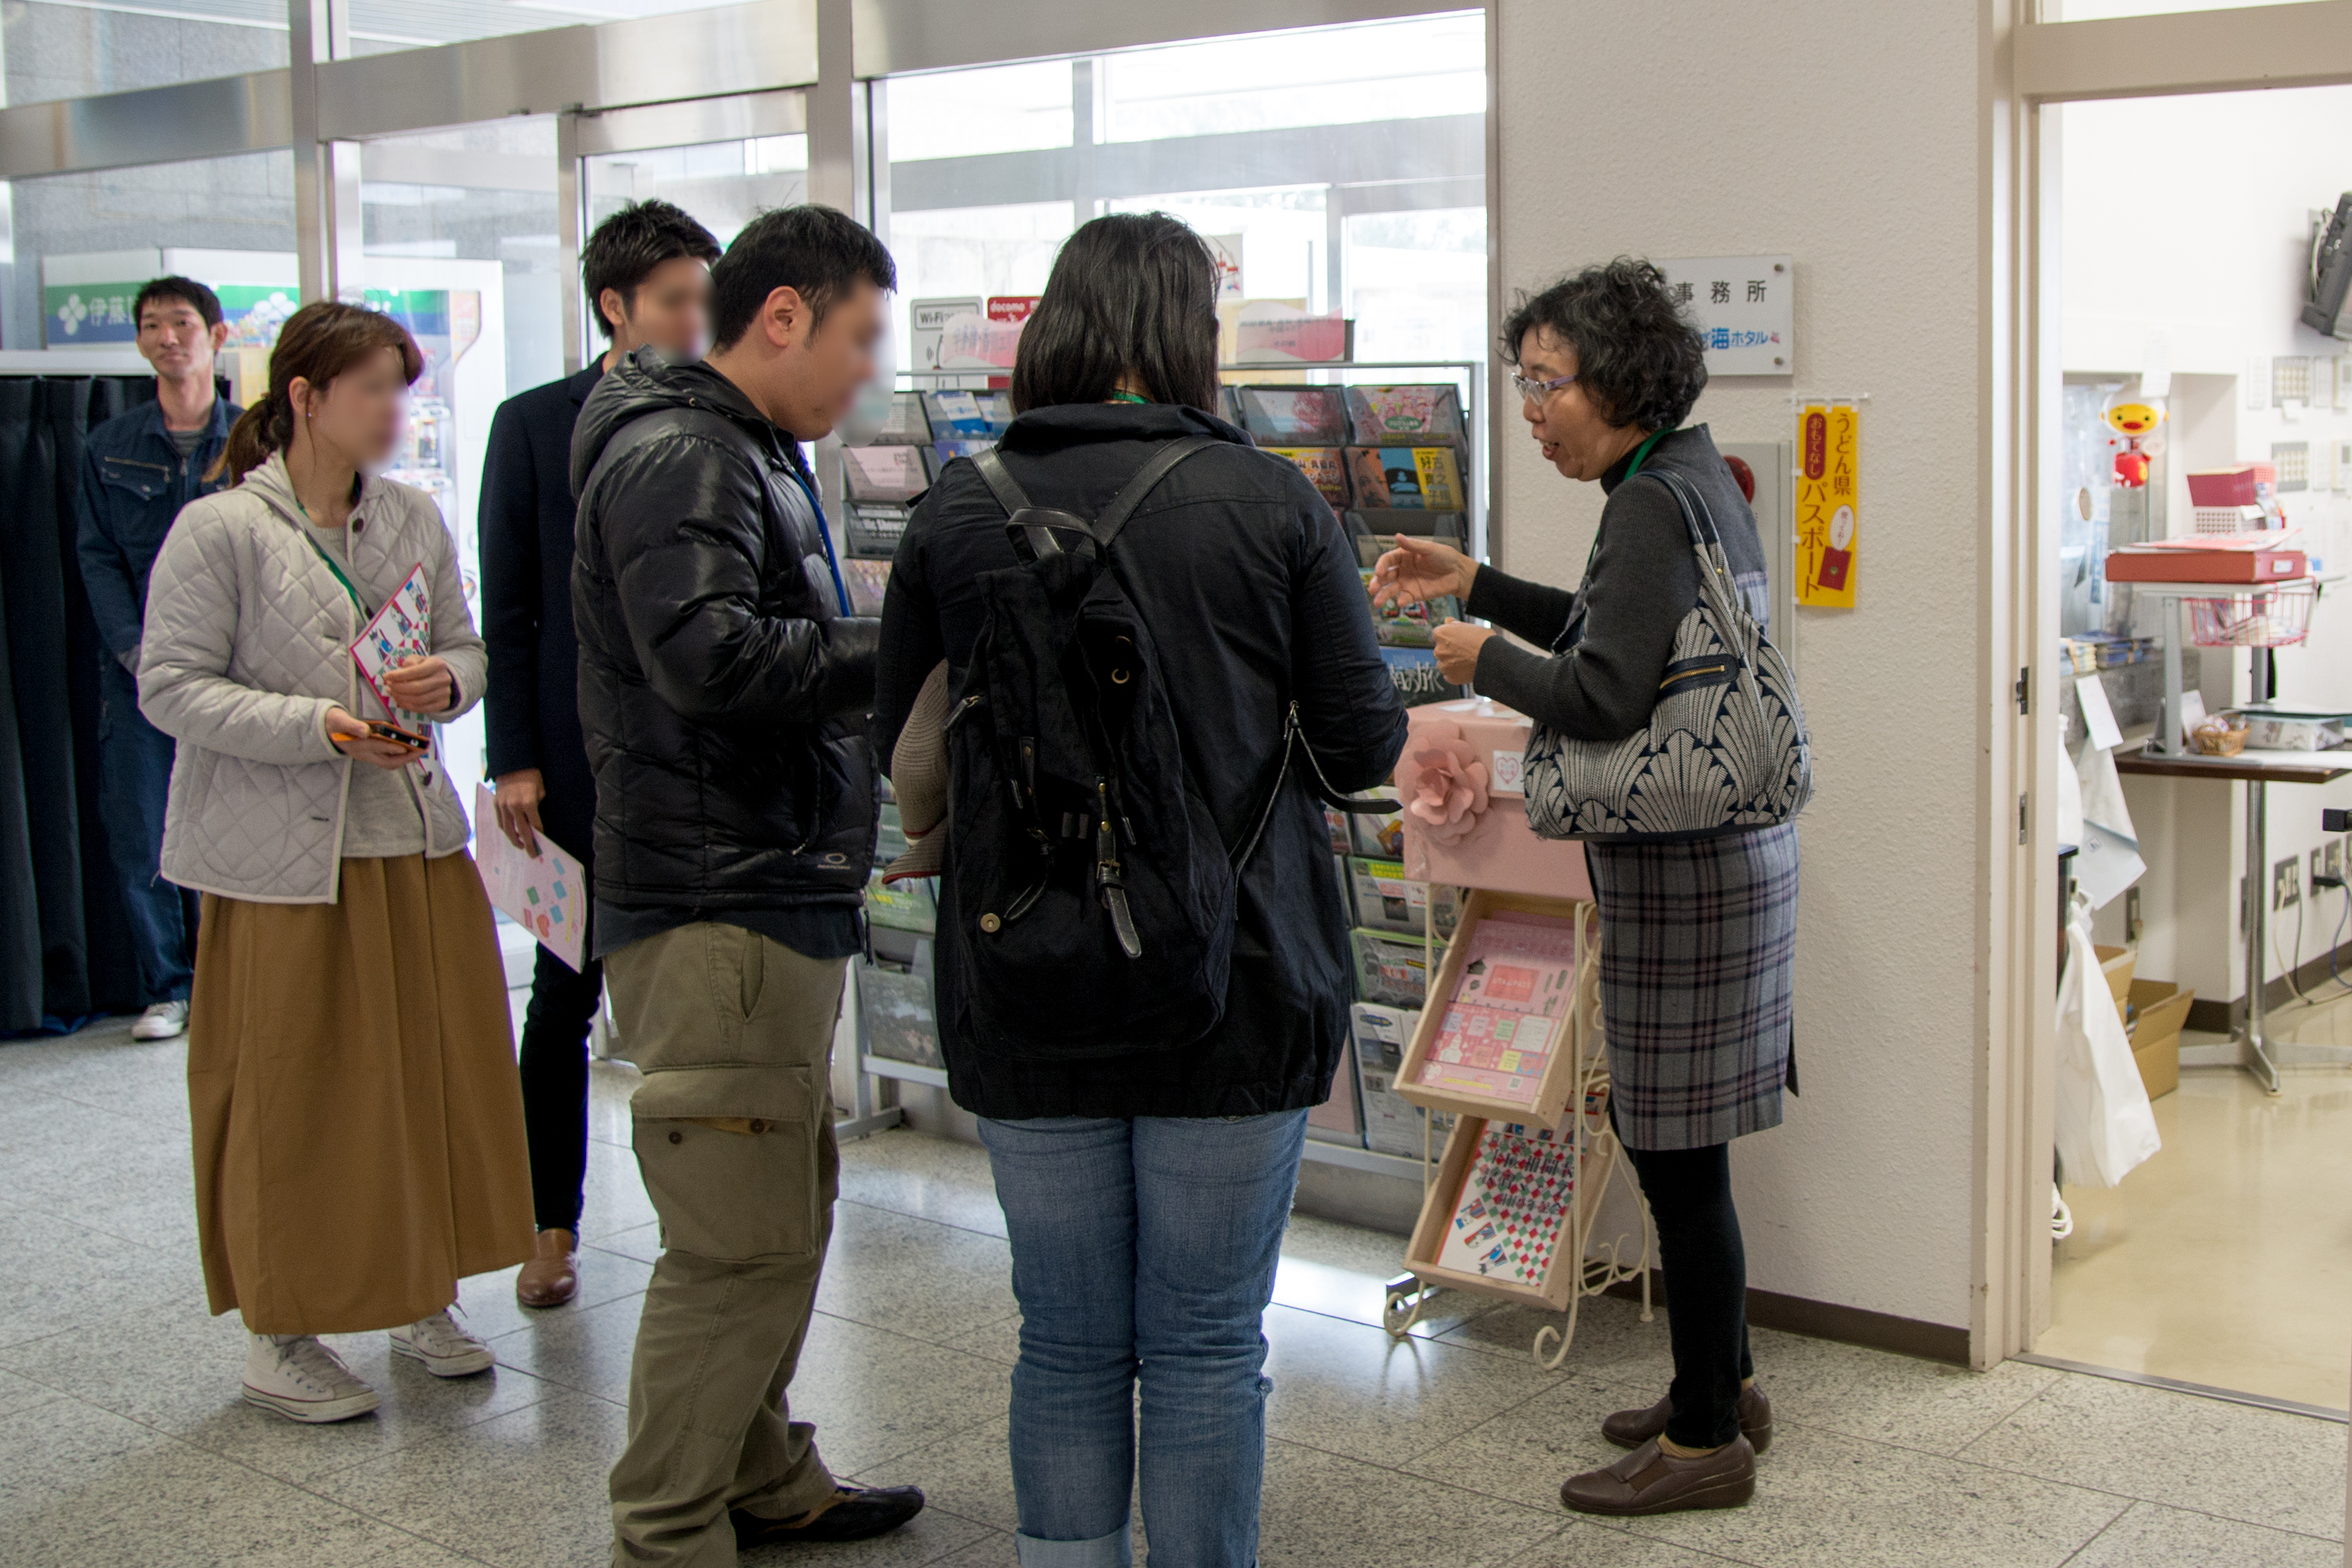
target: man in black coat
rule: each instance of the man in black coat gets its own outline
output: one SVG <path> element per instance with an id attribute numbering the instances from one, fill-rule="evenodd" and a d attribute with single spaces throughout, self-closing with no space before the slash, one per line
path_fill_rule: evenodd
<path id="1" fill-rule="evenodd" d="M 721 253 L 714 236 L 679 208 L 657 199 L 625 207 L 598 226 L 582 254 L 583 281 L 609 349 L 583 371 L 510 398 L 496 411 L 484 466 L 479 519 L 485 637 L 488 646 L 488 765 L 494 781 L 499 828 L 519 847 L 533 852 L 542 831 L 593 874 L 594 786 L 583 744 L 576 701 L 578 655 L 570 604 L 574 520 L 569 455 L 579 410 L 604 373 L 621 357 L 646 345 L 682 361 L 697 358 L 706 339 L 709 267 Z M 603 967 L 591 957 L 577 973 L 543 945 L 539 951 L 519 1054 L 538 1234 L 536 1256 L 518 1276 L 517 1295 L 525 1307 L 553 1307 L 572 1300 L 577 1289 L 576 1238 L 583 1205 L 587 1140 L 587 1034 L 602 998 Z"/>
<path id="2" fill-rule="evenodd" d="M 618 1562 L 717 1567 L 740 1545 L 863 1539 L 898 1527 L 923 1506 L 919 1489 L 841 1487 L 818 1456 L 810 1424 L 791 1422 L 785 1398 L 810 1322 L 838 1183 L 827 1068 L 847 961 L 863 945 L 860 910 L 875 840 L 875 780 L 867 734 L 878 623 L 854 617 L 801 443 L 827 436 L 873 376 L 896 267 L 875 236 L 836 210 L 806 205 L 765 213 L 744 228 L 712 270 L 715 349 L 700 364 L 672 364 L 645 351 L 615 364 L 582 409 L 571 464 L 580 504 L 572 592 L 580 647 L 580 713 L 597 789 L 594 946 L 605 962 L 620 1030 L 646 1079 L 632 1099 L 635 1146 L 664 1246 L 641 1311 L 632 1370 L 627 1447 L 610 1477 Z"/>

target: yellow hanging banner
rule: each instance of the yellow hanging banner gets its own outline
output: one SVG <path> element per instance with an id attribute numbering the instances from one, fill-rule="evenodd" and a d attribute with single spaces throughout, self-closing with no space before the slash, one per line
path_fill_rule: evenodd
<path id="1" fill-rule="evenodd" d="M 1859 514 L 1859 407 L 1851 404 L 1816 404 L 1804 406 L 1798 416 L 1795 510 L 1799 552 L 1796 599 L 1803 605 L 1852 608 L 1855 602 Z"/>

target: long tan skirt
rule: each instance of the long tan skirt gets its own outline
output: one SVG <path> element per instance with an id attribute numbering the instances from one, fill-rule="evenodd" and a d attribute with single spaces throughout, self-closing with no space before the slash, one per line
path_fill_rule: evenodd
<path id="1" fill-rule="evenodd" d="M 338 904 L 272 904 L 205 896 L 189 1024 L 189 1079 L 200 1246 L 213 1313 L 239 1310 L 248 1330 L 278 1333 L 353 1332 L 404 1325 L 452 1303 L 459 1278 L 516 1265 L 531 1256 L 533 1220 L 525 1131 L 503 970 L 490 910 L 471 858 L 462 851 L 441 858 L 345 858 Z"/>

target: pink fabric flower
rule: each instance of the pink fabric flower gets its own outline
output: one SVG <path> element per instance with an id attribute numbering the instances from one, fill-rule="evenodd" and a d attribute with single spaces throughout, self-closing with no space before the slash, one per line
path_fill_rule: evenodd
<path id="1" fill-rule="evenodd" d="M 1450 847 L 1474 833 L 1488 805 L 1488 771 L 1454 723 L 1438 721 L 1416 727 L 1396 776 L 1400 791 L 1404 796 L 1404 810 L 1433 843 Z"/>

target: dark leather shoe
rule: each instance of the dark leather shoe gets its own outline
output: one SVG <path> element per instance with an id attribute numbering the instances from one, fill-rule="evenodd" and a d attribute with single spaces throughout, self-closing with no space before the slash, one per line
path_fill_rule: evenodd
<path id="1" fill-rule="evenodd" d="M 1670 1396 L 1647 1408 L 1620 1411 L 1606 1417 L 1601 1426 L 1603 1437 L 1619 1447 L 1634 1448 L 1664 1434 L 1671 1411 Z M 1759 1457 L 1769 1448 L 1772 1434 L 1771 1407 L 1759 1382 L 1742 1389 L 1736 1406 L 1741 1432 Z"/>
<path id="2" fill-rule="evenodd" d="M 1568 1509 L 1585 1513 L 1623 1517 L 1741 1506 L 1752 1498 L 1755 1478 L 1755 1451 L 1744 1436 L 1705 1456 L 1686 1459 L 1666 1455 L 1653 1439 L 1608 1468 L 1570 1478 L 1561 1486 L 1561 1500 Z"/>
<path id="3" fill-rule="evenodd" d="M 739 1509 L 730 1513 L 739 1548 L 789 1542 L 840 1542 L 869 1539 L 897 1529 L 919 1514 L 926 1504 L 923 1493 L 916 1487 L 866 1489 L 840 1487 L 827 1503 L 793 1520 L 771 1520 Z"/>

